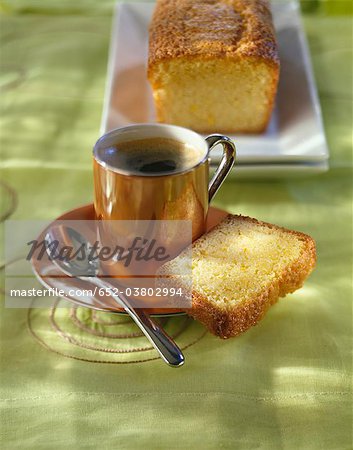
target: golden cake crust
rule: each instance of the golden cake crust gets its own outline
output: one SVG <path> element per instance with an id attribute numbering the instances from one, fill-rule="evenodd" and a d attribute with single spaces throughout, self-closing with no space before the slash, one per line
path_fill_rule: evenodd
<path id="1" fill-rule="evenodd" d="M 224 221 L 233 221 L 243 220 L 251 222 L 261 226 L 265 226 L 271 229 L 288 233 L 294 235 L 303 242 L 303 247 L 297 260 L 293 262 L 291 266 L 287 267 L 280 276 L 256 297 L 245 302 L 239 302 L 236 308 L 228 310 L 218 307 L 207 298 L 194 291 L 192 297 L 192 305 L 191 309 L 186 309 L 186 313 L 198 320 L 206 326 L 210 332 L 224 339 L 235 336 L 247 330 L 258 323 L 262 318 L 271 305 L 273 305 L 279 298 L 300 288 L 307 277 L 314 268 L 316 261 L 316 249 L 314 240 L 309 236 L 303 233 L 289 230 L 284 228 L 248 217 L 229 215 Z M 223 225 L 223 220 L 214 230 Z"/>
<path id="2" fill-rule="evenodd" d="M 227 58 L 236 59 L 246 57 L 264 60 L 277 66 L 279 65 L 276 40 L 268 0 L 158 0 L 154 13 L 150 28 L 149 59 L 149 72 L 154 64 L 162 61 L 181 57 L 192 58 Z"/>

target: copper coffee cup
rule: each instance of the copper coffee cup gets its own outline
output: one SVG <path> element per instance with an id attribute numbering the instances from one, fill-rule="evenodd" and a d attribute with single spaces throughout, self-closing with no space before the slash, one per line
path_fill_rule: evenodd
<path id="1" fill-rule="evenodd" d="M 231 139 L 225 136 L 216 134 L 209 136 L 205 139 L 193 131 L 173 125 L 153 124 L 138 124 L 114 130 L 101 137 L 97 142 L 93 150 L 94 162 L 94 181 L 95 197 L 94 202 L 97 219 L 122 221 L 127 220 L 190 220 L 192 224 L 192 239 L 195 240 L 205 232 L 207 215 L 210 202 L 231 170 L 235 160 L 236 149 Z M 188 144 L 198 150 L 200 158 L 192 167 L 168 173 L 144 174 L 109 165 L 104 156 L 106 149 L 113 147 L 119 150 L 119 143 L 138 141 L 153 138 L 165 138 Z M 210 153 L 217 144 L 221 144 L 223 148 L 223 158 L 209 183 L 209 171 Z"/>

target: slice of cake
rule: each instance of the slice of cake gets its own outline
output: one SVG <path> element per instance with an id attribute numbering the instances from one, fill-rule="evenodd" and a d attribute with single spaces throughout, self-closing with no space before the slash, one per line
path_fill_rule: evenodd
<path id="1" fill-rule="evenodd" d="M 313 269 L 316 261 L 316 252 L 314 240 L 303 233 L 292 231 L 247 217 L 230 215 L 211 231 L 200 238 L 193 244 L 192 263 L 192 308 L 185 311 L 201 322 L 214 334 L 225 339 L 245 331 L 257 323 L 277 300 L 301 287 L 304 281 Z M 178 268 L 186 264 L 182 254 L 167 264 L 172 265 L 172 273 L 182 273 Z"/>
<path id="2" fill-rule="evenodd" d="M 240 132 L 257 133 L 265 130 L 271 116 L 279 74 L 279 62 L 276 42 L 268 0 L 158 0 L 150 28 L 148 74 L 153 91 L 158 121 L 187 127 L 202 132 Z"/>

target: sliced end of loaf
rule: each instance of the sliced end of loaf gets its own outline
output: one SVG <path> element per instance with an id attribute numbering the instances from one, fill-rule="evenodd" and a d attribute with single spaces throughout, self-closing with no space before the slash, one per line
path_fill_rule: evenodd
<path id="1" fill-rule="evenodd" d="M 272 110 L 277 85 L 279 69 L 277 65 L 256 58 L 230 59 L 205 59 L 177 58 L 173 60 L 160 61 L 151 66 L 149 76 L 153 89 L 158 121 L 187 127 L 202 132 L 210 132 L 216 130 L 223 133 L 232 132 L 262 132 L 267 126 Z"/>

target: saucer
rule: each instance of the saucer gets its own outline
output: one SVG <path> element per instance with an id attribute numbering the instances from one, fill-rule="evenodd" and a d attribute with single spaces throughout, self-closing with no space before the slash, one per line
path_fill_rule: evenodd
<path id="1" fill-rule="evenodd" d="M 53 289 L 65 291 L 65 298 L 78 306 L 90 308 L 95 310 L 121 314 L 126 314 L 123 310 L 119 309 L 109 296 L 102 297 L 82 296 L 69 295 L 70 290 L 85 292 L 89 290 L 94 290 L 94 285 L 88 282 L 69 277 L 63 274 L 50 260 L 45 258 L 41 260 L 33 259 L 31 261 L 33 271 L 39 282 L 47 289 Z M 67 212 L 55 219 L 55 221 L 68 220 L 95 220 L 94 204 L 90 204 L 73 209 Z M 229 213 L 225 211 L 210 206 L 207 221 L 207 232 L 215 226 Z M 160 309 L 155 308 L 146 310 L 152 315 L 157 316 L 169 316 L 185 314 L 185 312 L 175 309 Z M 44 239 L 45 230 L 44 229 L 37 241 Z"/>

